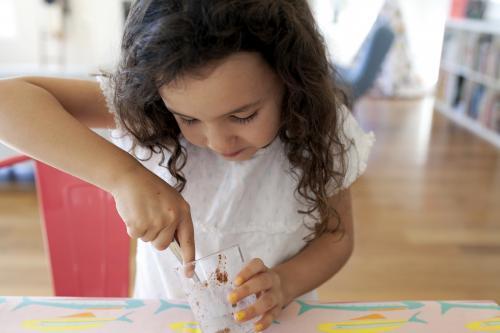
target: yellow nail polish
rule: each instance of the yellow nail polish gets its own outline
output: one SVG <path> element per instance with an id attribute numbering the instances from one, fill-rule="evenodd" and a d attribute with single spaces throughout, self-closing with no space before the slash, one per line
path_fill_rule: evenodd
<path id="1" fill-rule="evenodd" d="M 243 278 L 241 277 L 237 277 L 234 282 L 234 283 L 236 286 L 240 286 L 243 282 Z"/>
<path id="2" fill-rule="evenodd" d="M 231 304 L 233 304 L 237 303 L 237 299 L 238 301 L 236 293 L 230 293 L 228 299 Z"/>
<path id="3" fill-rule="evenodd" d="M 236 312 L 234 316 L 234 318 L 238 321 L 240 321 L 244 319 L 245 317 L 245 312 L 243 311 L 238 311 L 240 312 Z"/>
<path id="4" fill-rule="evenodd" d="M 255 329 L 256 332 L 260 332 L 263 331 L 264 327 L 263 324 L 259 324 L 261 323 L 257 324 L 256 324 L 254 329 Z"/>

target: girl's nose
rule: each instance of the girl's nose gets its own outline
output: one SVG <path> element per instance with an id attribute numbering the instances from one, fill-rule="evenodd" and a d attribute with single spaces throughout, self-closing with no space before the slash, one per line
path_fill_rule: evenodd
<path id="1" fill-rule="evenodd" d="M 232 153 L 235 148 L 234 145 L 235 137 L 229 132 L 223 128 L 219 126 L 214 126 L 206 129 L 206 144 L 208 148 L 220 154 L 227 154 Z"/>

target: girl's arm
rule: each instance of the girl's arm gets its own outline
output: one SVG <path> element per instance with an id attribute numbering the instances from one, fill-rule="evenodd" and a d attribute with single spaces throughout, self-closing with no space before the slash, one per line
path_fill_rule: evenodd
<path id="1" fill-rule="evenodd" d="M 0 81 L 0 141 L 13 148 L 48 164 L 72 174 L 110 192 L 117 179 L 125 170 L 136 167 L 138 163 L 132 157 L 89 129 L 89 127 L 114 127 L 113 116 L 108 112 L 104 98 L 97 83 L 82 80 L 43 78 L 20 78 Z"/>
<path id="2" fill-rule="evenodd" d="M 235 314 L 235 319 L 239 321 L 246 321 L 258 316 L 262 316 L 255 326 L 255 331 L 261 331 L 270 326 L 284 307 L 298 297 L 314 289 L 329 279 L 339 271 L 348 260 L 353 250 L 353 223 L 350 190 L 345 190 L 330 198 L 330 204 L 335 207 L 340 216 L 344 230 L 343 236 L 339 241 L 339 234 L 326 233 L 312 241 L 299 253 L 287 261 L 273 268 L 267 268 L 260 259 L 254 259 L 238 274 L 235 283 L 238 287 L 228 296 L 228 300 L 234 304 L 242 298 L 255 293 L 259 296 L 256 303 L 246 309 Z M 331 221 L 332 226 L 336 223 Z"/>
<path id="3" fill-rule="evenodd" d="M 284 297 L 284 305 L 288 304 L 296 298 L 316 288 L 325 282 L 338 272 L 344 265 L 347 261 L 352 253 L 354 244 L 353 237 L 353 222 L 350 191 L 349 188 L 330 198 L 331 205 L 335 207 L 340 216 L 345 233 L 339 241 L 339 234 L 326 233 L 314 240 L 296 256 L 272 269 L 280 276 Z"/>
<path id="4" fill-rule="evenodd" d="M 114 197 L 118 212 L 126 224 L 129 236 L 151 242 L 160 251 L 168 247 L 176 233 L 183 252 L 184 259 L 188 261 L 194 260 L 194 238 L 189 206 L 178 192 L 143 166 L 129 154 L 90 130 L 89 127 L 114 127 L 113 117 L 108 111 L 105 100 L 97 82 L 65 79 L 41 78 L 20 78 L 14 79 L 0 80 L 0 141 L 13 148 L 95 185 L 111 193 Z"/>

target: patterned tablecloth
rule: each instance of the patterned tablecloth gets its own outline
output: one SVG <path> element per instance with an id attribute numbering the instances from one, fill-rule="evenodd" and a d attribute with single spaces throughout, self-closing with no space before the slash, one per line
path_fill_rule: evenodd
<path id="1" fill-rule="evenodd" d="M 500 306 L 490 301 L 416 301 L 353 303 L 308 303 L 297 301 L 287 307 L 272 327 L 265 332 L 272 333 L 287 332 L 362 333 L 380 333 L 384 332 L 427 333 L 500 332 Z M 164 333 L 202 333 L 193 319 L 189 305 L 163 300 L 77 298 L 46 297 L 0 297 L 0 333 L 41 332 L 74 332 L 107 333 L 112 332 L 129 333 L 133 332 Z"/>

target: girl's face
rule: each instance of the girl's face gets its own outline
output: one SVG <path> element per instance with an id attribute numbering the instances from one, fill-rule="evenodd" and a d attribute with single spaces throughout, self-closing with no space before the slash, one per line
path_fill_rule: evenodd
<path id="1" fill-rule="evenodd" d="M 168 110 L 173 113 L 184 137 L 190 142 L 195 145 L 208 148 L 228 160 L 241 161 L 251 158 L 256 151 L 270 144 L 276 136 L 280 125 L 280 115 L 283 92 L 283 84 L 275 73 L 259 54 L 255 53 L 240 52 L 232 55 L 196 73 L 201 75 L 186 75 L 167 85 L 160 87 L 159 92 Z"/>

